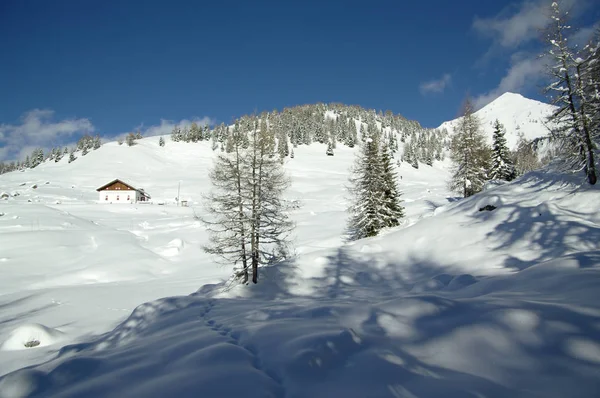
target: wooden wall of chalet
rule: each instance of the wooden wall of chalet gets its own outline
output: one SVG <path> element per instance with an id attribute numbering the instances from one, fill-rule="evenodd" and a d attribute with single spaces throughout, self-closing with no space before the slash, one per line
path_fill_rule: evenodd
<path id="1" fill-rule="evenodd" d="M 107 190 L 132 190 L 134 189 L 125 184 L 119 181 L 116 182 L 102 189 L 102 191 Z"/>

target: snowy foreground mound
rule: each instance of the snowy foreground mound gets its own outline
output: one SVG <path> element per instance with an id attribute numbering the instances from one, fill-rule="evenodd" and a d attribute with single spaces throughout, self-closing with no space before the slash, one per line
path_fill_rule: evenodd
<path id="1" fill-rule="evenodd" d="M 559 397 L 596 397 L 600 388 L 600 194 L 595 188 L 579 187 L 561 176 L 540 173 L 529 175 L 516 182 L 491 188 L 482 194 L 435 209 L 435 215 L 376 238 L 300 256 L 297 261 L 264 271 L 259 285 L 224 290 L 222 285 L 207 285 L 192 295 L 166 298 L 140 305 L 127 319 L 110 332 L 86 342 L 65 347 L 49 362 L 10 373 L 0 379 L 0 396 L 79 397 Z"/>

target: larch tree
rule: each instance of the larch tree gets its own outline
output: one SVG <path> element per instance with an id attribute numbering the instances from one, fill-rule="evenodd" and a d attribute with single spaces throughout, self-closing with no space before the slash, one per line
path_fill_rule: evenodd
<path id="1" fill-rule="evenodd" d="M 448 187 L 453 191 L 463 195 L 466 198 L 482 190 L 484 183 L 488 180 L 487 171 L 489 166 L 490 154 L 490 150 L 485 142 L 485 138 L 482 132 L 480 119 L 474 114 L 474 109 L 471 102 L 468 98 L 463 106 L 462 118 L 460 118 L 450 145 L 450 154 L 452 162 L 452 176 Z"/>
<path id="2" fill-rule="evenodd" d="M 513 162 L 515 166 L 515 171 L 516 175 L 522 175 L 526 173 L 537 169 L 541 165 L 535 150 L 534 150 L 532 141 L 526 139 L 522 133 L 520 132 L 515 151 L 512 154 Z"/>
<path id="3" fill-rule="evenodd" d="M 290 235 L 295 226 L 289 217 L 288 213 L 291 208 L 290 203 L 283 199 L 283 194 L 289 187 L 291 182 L 278 158 L 272 156 L 271 145 L 272 138 L 268 131 L 257 130 L 256 123 L 248 134 L 249 144 L 247 166 L 250 172 L 250 177 L 246 181 L 246 191 L 251 196 L 247 206 L 251 216 L 251 245 L 252 279 L 253 283 L 257 283 L 259 265 L 270 264 L 285 259 L 289 254 Z"/>
<path id="4" fill-rule="evenodd" d="M 244 194 L 242 190 L 245 169 L 243 163 L 244 159 L 240 144 L 241 140 L 233 136 L 239 134 L 239 130 L 234 130 L 230 143 L 232 147 L 230 152 L 222 152 L 216 158 L 209 174 L 213 189 L 205 198 L 205 208 L 210 217 L 202 219 L 209 233 L 209 243 L 203 247 L 206 252 L 217 256 L 223 264 L 232 265 L 237 277 L 241 276 L 243 283 L 247 283 L 249 278 L 248 260 L 250 255 L 250 239 L 247 213 L 244 204 Z"/>
<path id="5" fill-rule="evenodd" d="M 551 134 L 559 143 L 564 157 L 576 169 L 583 169 L 589 184 L 594 185 L 597 180 L 597 175 L 595 161 L 595 151 L 596 147 L 593 139 L 592 122 L 593 101 L 588 94 L 594 84 L 593 80 L 586 79 L 594 64 L 595 52 L 588 47 L 583 51 L 579 51 L 570 45 L 567 38 L 570 27 L 567 21 L 568 13 L 561 10 L 558 2 L 552 2 L 551 24 L 548 29 L 546 40 L 549 47 L 548 53 L 554 62 L 547 72 L 552 82 L 545 90 L 557 108 L 549 118 L 553 123 Z"/>
<path id="6" fill-rule="evenodd" d="M 495 180 L 512 181 L 515 177 L 515 168 L 511 158 L 511 154 L 507 146 L 507 142 L 505 136 L 504 126 L 496 119 L 494 123 L 492 154 L 490 174 L 490 178 Z"/>
<path id="7" fill-rule="evenodd" d="M 241 278 L 243 283 L 247 283 L 252 271 L 252 282 L 258 283 L 258 270 L 260 265 L 271 264 L 288 256 L 289 238 L 294 226 L 288 215 L 289 205 L 283 198 L 283 194 L 289 186 L 290 182 L 278 158 L 273 156 L 271 135 L 266 129 L 260 130 L 256 118 L 252 118 L 246 123 L 236 127 L 227 139 L 228 151 L 218 154 L 210 174 L 213 190 L 205 199 L 205 206 L 208 216 L 203 219 L 209 233 L 209 243 L 204 246 L 204 250 L 219 257 L 222 263 L 233 265 L 237 277 Z"/>

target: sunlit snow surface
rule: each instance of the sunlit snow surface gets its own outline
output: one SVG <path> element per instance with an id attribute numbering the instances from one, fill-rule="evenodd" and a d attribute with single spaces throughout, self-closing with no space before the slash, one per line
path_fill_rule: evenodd
<path id="1" fill-rule="evenodd" d="M 167 396 L 260 397 L 594 397 L 600 389 L 600 194 L 581 184 L 581 177 L 535 172 L 511 184 L 500 185 L 466 200 L 457 200 L 446 190 L 447 164 L 421 165 L 417 171 L 405 163 L 397 170 L 408 216 L 403 226 L 383 233 L 380 237 L 344 244 L 341 237 L 346 219 L 348 169 L 353 159 L 354 149 L 337 148 L 334 157 L 325 156 L 326 145 L 295 148 L 295 159 L 285 159 L 293 184 L 287 196 L 303 205 L 292 214 L 296 223 L 296 258 L 275 268 L 261 270 L 259 285 L 224 289 L 222 282 L 231 271 L 218 265 L 200 250 L 208 235 L 194 215 L 202 215 L 201 196 L 208 188 L 207 170 L 213 155 L 209 143 L 189 144 L 168 142 L 164 149 L 153 136 L 130 148 L 112 142 L 74 162 L 46 163 L 35 169 L 0 176 L 0 192 L 20 193 L 0 202 L 0 376 L 0 397 L 162 397 Z M 158 204 L 120 205 L 97 204 L 96 188 L 117 177 L 149 192 Z M 190 200 L 191 208 L 174 206 L 179 181 L 182 199 Z M 493 212 L 478 211 L 487 204 L 498 207 Z M 23 344 L 34 339 L 41 343 L 31 349 Z"/>
<path id="2" fill-rule="evenodd" d="M 526 98 L 519 94 L 507 92 L 502 95 L 475 113 L 481 123 L 484 132 L 489 144 L 492 144 L 492 140 L 495 121 L 498 120 L 505 128 L 505 136 L 509 149 L 515 149 L 518 139 L 520 133 L 527 139 L 530 140 L 548 135 L 548 128 L 549 124 L 545 119 L 555 111 L 555 106 Z M 450 133 L 454 132 L 455 128 L 461 118 L 442 123 L 438 128 L 446 128 Z"/>

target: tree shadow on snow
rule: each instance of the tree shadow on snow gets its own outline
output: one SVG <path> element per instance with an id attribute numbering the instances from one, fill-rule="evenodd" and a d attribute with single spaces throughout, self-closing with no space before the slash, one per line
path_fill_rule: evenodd
<path id="1" fill-rule="evenodd" d="M 589 214 L 573 211 L 551 202 L 543 202 L 536 205 L 531 205 L 519 203 L 510 205 L 502 204 L 497 211 L 508 212 L 506 219 L 498 224 L 486 237 L 488 242 L 492 243 L 492 250 L 506 252 L 519 252 L 524 246 L 528 252 L 537 252 L 535 258 L 522 259 L 510 254 L 505 262 L 505 266 L 520 271 L 538 263 L 554 259 L 574 253 L 600 250 L 600 228 L 589 221 Z M 535 189 L 541 191 L 569 184 L 569 180 L 546 178 L 540 178 L 535 175 L 529 177 L 533 182 Z M 472 217 L 483 220 L 490 218 L 493 212 L 479 212 Z"/>

